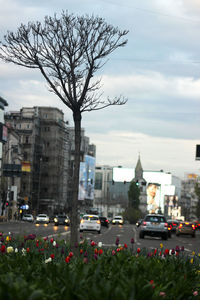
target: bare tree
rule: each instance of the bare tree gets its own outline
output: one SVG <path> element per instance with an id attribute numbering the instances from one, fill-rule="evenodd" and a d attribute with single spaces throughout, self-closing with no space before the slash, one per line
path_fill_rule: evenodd
<path id="1" fill-rule="evenodd" d="M 0 58 L 6 62 L 10 62 L 25 67 L 35 69 L 39 69 L 46 80 L 49 90 L 57 95 L 66 106 L 72 110 L 75 130 L 75 162 L 73 178 L 72 197 L 71 234 L 70 241 L 73 248 L 78 241 L 78 231 L 77 233 L 78 221 L 77 215 L 80 157 L 81 129 L 81 123 L 82 113 L 88 111 L 99 110 L 112 105 L 123 105 L 128 101 L 120 96 L 113 99 L 102 100 L 102 96 L 99 92 L 100 88 L 100 79 L 94 78 L 94 73 L 98 71 L 105 63 L 105 58 L 116 49 L 127 44 L 127 39 L 124 39 L 128 32 L 127 30 L 122 31 L 108 24 L 101 17 L 77 16 L 70 14 L 66 11 L 62 11 L 60 19 L 56 14 L 52 17 L 46 16 L 43 24 L 40 22 L 29 22 L 28 25 L 21 24 L 16 33 L 8 31 L 4 38 L 4 43 L 0 42 Z"/>

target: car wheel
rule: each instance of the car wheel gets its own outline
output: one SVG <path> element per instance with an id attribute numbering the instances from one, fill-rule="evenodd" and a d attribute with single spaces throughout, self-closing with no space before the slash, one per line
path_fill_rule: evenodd
<path id="1" fill-rule="evenodd" d="M 177 238 L 180 234 L 178 233 L 176 233 Z"/>
<path id="2" fill-rule="evenodd" d="M 84 231 L 80 229 L 80 232 L 82 232 Z"/>
<path id="3" fill-rule="evenodd" d="M 99 235 L 101 232 L 101 230 L 99 230 L 98 233 Z"/>
<path id="4" fill-rule="evenodd" d="M 144 233 L 140 232 L 139 237 L 140 238 L 142 238 L 143 240 L 144 236 Z"/>

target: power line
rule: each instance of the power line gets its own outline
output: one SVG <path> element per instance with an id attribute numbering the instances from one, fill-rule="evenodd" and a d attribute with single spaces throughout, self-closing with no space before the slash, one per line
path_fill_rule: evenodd
<path id="1" fill-rule="evenodd" d="M 123 6 L 129 8 L 133 8 L 133 9 L 141 11 L 147 13 L 157 15 L 161 15 L 161 16 L 174 18 L 189 22 L 198 23 L 200 22 L 200 20 L 195 20 L 179 16 L 173 15 L 168 14 L 160 12 L 147 9 L 141 8 L 131 5 L 125 5 L 121 3 L 117 3 L 112 1 L 102 0 L 98 0 L 100 1 L 108 4 L 108 3 L 118 6 L 122 7 Z"/>

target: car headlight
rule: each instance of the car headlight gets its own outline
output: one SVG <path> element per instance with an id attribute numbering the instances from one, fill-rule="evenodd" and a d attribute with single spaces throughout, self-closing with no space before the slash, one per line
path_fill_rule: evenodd
<path id="1" fill-rule="evenodd" d="M 59 220 L 56 218 L 54 218 L 54 222 L 57 222 Z"/>
<path id="2" fill-rule="evenodd" d="M 122 219 L 121 221 L 120 219 L 119 223 L 123 223 Z"/>

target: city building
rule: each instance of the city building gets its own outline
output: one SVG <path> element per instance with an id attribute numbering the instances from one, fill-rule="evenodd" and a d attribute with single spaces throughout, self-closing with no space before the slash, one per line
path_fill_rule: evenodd
<path id="1" fill-rule="evenodd" d="M 8 103 L 1 97 L 0 98 L 0 192 L 0 216 L 4 215 L 3 214 L 4 207 L 5 203 L 5 196 L 3 192 L 3 183 L 2 172 L 3 174 L 2 165 L 2 159 L 3 145 L 7 140 L 7 129 L 4 123 L 4 110 L 7 105 L 8 107 Z"/>
<path id="2" fill-rule="evenodd" d="M 69 138 L 63 112 L 57 108 L 51 107 L 28 107 L 16 112 L 10 112 L 5 114 L 5 121 L 8 128 L 13 128 L 20 137 L 20 143 L 22 151 L 22 162 L 21 189 L 18 195 L 21 205 L 28 205 L 28 209 L 34 214 L 45 212 L 50 215 L 56 211 L 63 211 L 67 205 L 67 187 L 68 173 L 69 151 Z"/>
<path id="3" fill-rule="evenodd" d="M 187 220 L 196 220 L 197 218 L 196 212 L 198 200 L 198 198 L 195 192 L 195 185 L 199 182 L 198 175 L 196 174 L 186 174 L 184 180 L 182 180 L 181 185 L 181 196 L 180 203 L 183 215 L 184 215 L 186 221 Z"/>

